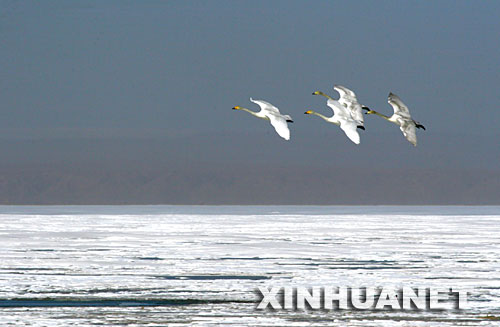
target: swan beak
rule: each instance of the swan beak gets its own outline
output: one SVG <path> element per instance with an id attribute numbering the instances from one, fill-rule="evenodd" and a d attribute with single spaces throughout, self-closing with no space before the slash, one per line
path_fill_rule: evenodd
<path id="1" fill-rule="evenodd" d="M 375 112 L 373 110 L 369 110 L 364 114 L 372 114 Z"/>
<path id="2" fill-rule="evenodd" d="M 320 94 L 319 91 L 316 91 L 311 94 L 313 95 L 319 95 Z"/>
<path id="3" fill-rule="evenodd" d="M 311 114 L 312 112 L 313 111 L 309 110 L 304 113 L 305 114 Z"/>
<path id="4" fill-rule="evenodd" d="M 235 110 L 238 110 L 242 107 L 238 106 L 236 106 L 231 109 Z"/>

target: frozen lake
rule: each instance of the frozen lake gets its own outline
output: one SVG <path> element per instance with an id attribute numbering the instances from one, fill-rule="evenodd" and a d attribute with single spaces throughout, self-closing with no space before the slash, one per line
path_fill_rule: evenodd
<path id="1" fill-rule="evenodd" d="M 3 326 L 126 326 L 305 326 L 483 326 L 500 325 L 500 207 L 299 206 L 0 206 L 0 319 Z M 257 286 L 386 287 L 441 287 L 470 290 L 467 309 L 440 311 L 358 311 L 354 310 L 326 311 L 255 311 L 258 298 L 255 292 Z"/>

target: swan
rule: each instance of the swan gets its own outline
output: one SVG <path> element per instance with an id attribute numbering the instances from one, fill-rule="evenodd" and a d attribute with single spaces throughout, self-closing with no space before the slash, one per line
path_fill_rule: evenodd
<path id="1" fill-rule="evenodd" d="M 368 110 L 365 114 L 374 114 L 379 116 L 401 127 L 400 129 L 407 140 L 415 146 L 417 145 L 416 128 L 420 128 L 425 130 L 425 127 L 421 124 L 412 119 L 409 110 L 405 104 L 401 100 L 398 96 L 390 92 L 388 96 L 388 103 L 393 107 L 394 113 L 391 117 L 386 116 L 380 113 L 373 110 L 366 109 L 364 110 Z"/>
<path id="2" fill-rule="evenodd" d="M 315 91 L 312 95 L 320 95 L 324 96 L 328 99 L 327 104 L 333 111 L 334 115 L 331 117 L 327 117 L 321 114 L 311 110 L 306 111 L 305 114 L 310 114 L 318 116 L 328 122 L 339 126 L 345 133 L 350 140 L 356 144 L 360 144 L 360 137 L 357 131 L 357 124 L 355 120 L 351 117 L 349 110 L 337 101 L 320 91 Z"/>
<path id="3" fill-rule="evenodd" d="M 350 112 L 352 117 L 356 122 L 359 128 L 364 130 L 364 120 L 363 113 L 362 109 L 369 110 L 369 108 L 360 104 L 357 99 L 356 94 L 351 90 L 341 85 L 336 84 L 333 88 L 338 92 L 340 96 L 338 102 L 346 107 Z"/>
<path id="4" fill-rule="evenodd" d="M 287 122 L 293 123 L 292 118 L 288 115 L 282 115 L 277 107 L 265 101 L 261 100 L 255 100 L 250 97 L 250 101 L 260 106 L 261 110 L 259 112 L 255 112 L 248 109 L 240 106 L 236 106 L 231 109 L 236 110 L 240 110 L 248 112 L 254 116 L 266 120 L 268 120 L 275 129 L 279 136 L 280 136 L 286 140 L 290 140 L 290 132 L 288 127 Z"/>

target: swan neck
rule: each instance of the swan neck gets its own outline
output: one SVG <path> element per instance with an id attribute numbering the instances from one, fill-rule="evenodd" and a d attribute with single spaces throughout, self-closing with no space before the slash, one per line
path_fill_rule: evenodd
<path id="1" fill-rule="evenodd" d="M 377 115 L 387 120 L 388 120 L 391 118 L 387 116 L 376 111 L 371 110 L 373 111 L 373 114 Z"/>
<path id="2" fill-rule="evenodd" d="M 321 92 L 317 93 L 329 99 L 334 100 L 332 97 L 320 91 Z"/>
<path id="3" fill-rule="evenodd" d="M 257 113 L 246 108 L 241 108 L 240 110 L 246 111 L 247 112 L 253 115 L 254 116 L 261 118 L 257 115 Z"/>
<path id="4" fill-rule="evenodd" d="M 329 117 L 327 117 L 321 114 L 314 111 L 312 111 L 311 114 L 318 116 L 327 121 L 328 121 Z"/>

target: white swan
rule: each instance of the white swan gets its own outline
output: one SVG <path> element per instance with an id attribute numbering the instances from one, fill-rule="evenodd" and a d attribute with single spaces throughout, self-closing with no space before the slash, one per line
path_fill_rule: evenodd
<path id="1" fill-rule="evenodd" d="M 306 111 L 305 114 L 312 114 L 320 117 L 326 121 L 333 124 L 338 125 L 345 133 L 350 140 L 356 144 L 360 144 L 360 137 L 357 131 L 357 124 L 355 120 L 351 117 L 350 111 L 336 100 L 327 95 L 320 91 L 317 91 L 312 94 L 315 95 L 321 95 L 327 97 L 327 104 L 333 111 L 334 115 L 331 117 L 327 117 L 311 110 Z"/>
<path id="2" fill-rule="evenodd" d="M 369 108 L 361 105 L 358 101 L 355 93 L 351 90 L 341 85 L 336 84 L 333 88 L 338 92 L 340 96 L 338 102 L 346 107 L 350 112 L 351 116 L 356 122 L 359 128 L 364 130 L 364 120 L 362 108 L 369 110 Z"/>
<path id="3" fill-rule="evenodd" d="M 255 112 L 243 107 L 236 106 L 231 109 L 237 110 L 241 110 L 246 111 L 256 117 L 263 119 L 268 120 L 275 129 L 279 136 L 280 136 L 286 140 L 290 140 L 290 132 L 287 123 L 288 122 L 294 123 L 292 119 L 289 115 L 283 115 L 280 113 L 278 108 L 267 102 L 262 100 L 255 100 L 250 97 L 250 101 L 255 103 L 260 106 L 261 110 L 259 112 Z"/>
<path id="4" fill-rule="evenodd" d="M 426 130 L 424 126 L 412 119 L 408 108 L 401 100 L 398 96 L 390 92 L 388 96 L 388 103 L 393 107 L 394 113 L 391 117 L 386 116 L 373 110 L 368 110 L 365 114 L 374 114 L 379 116 L 401 127 L 400 129 L 407 140 L 415 146 L 417 145 L 416 128 L 420 128 Z"/>

